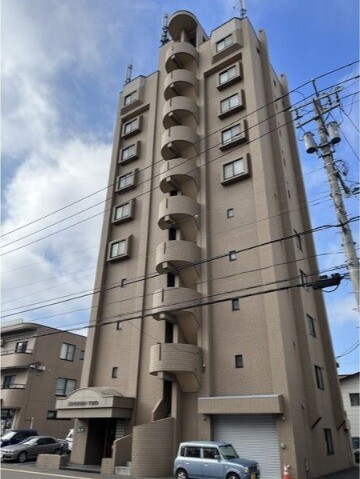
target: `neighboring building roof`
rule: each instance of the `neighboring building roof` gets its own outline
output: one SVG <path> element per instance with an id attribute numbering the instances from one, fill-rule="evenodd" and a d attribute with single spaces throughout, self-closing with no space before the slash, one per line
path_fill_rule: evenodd
<path id="1" fill-rule="evenodd" d="M 339 375 L 339 379 L 340 381 L 344 381 L 351 378 L 355 378 L 355 377 L 359 376 L 360 372 L 354 372 L 356 373 L 341 375 Z"/>

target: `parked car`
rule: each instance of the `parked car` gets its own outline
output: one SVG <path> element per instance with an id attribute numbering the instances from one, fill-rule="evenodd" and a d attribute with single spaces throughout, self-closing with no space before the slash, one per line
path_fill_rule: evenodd
<path id="1" fill-rule="evenodd" d="M 68 445 L 68 448 L 70 452 L 72 449 L 73 441 L 73 437 L 74 429 L 70 429 L 68 434 L 65 439 L 67 441 Z"/>
<path id="2" fill-rule="evenodd" d="M 61 440 L 50 436 L 33 436 L 23 440 L 17 444 L 7 446 L 0 448 L 0 456 L 2 461 L 9 460 L 15 460 L 21 463 L 25 462 L 28 459 L 35 458 L 40 454 L 61 454 L 67 452 L 68 444 L 65 440 Z"/>
<path id="3" fill-rule="evenodd" d="M 360 445 L 360 438 L 358 437 L 353 437 L 351 438 L 352 442 L 352 446 L 354 455 L 354 459 L 356 463 L 359 463 Z"/>
<path id="4" fill-rule="evenodd" d="M 9 445 L 16 444 L 25 439 L 31 436 L 37 436 L 38 432 L 36 430 L 32 429 L 15 429 L 9 431 L 2 436 L 0 442 L 0 447 L 3 447 Z"/>
<path id="5" fill-rule="evenodd" d="M 207 479 L 210 477 L 214 479 L 260 479 L 260 470 L 256 461 L 239 457 L 231 443 L 208 441 L 209 442 L 193 441 L 191 442 L 185 442 L 180 444 L 177 456 L 174 462 L 174 474 L 177 479 Z"/>

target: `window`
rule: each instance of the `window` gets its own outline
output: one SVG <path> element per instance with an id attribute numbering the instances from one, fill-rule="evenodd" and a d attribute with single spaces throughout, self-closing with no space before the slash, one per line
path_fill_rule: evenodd
<path id="1" fill-rule="evenodd" d="M 116 325 L 116 329 L 118 330 L 122 330 L 122 321 L 117 321 Z"/>
<path id="2" fill-rule="evenodd" d="M 76 389 L 76 380 L 72 379 L 62 378 L 58 378 L 56 384 L 56 389 L 55 394 L 58 396 L 67 396 Z"/>
<path id="3" fill-rule="evenodd" d="M 60 355 L 60 359 L 62 359 L 68 361 L 72 361 L 74 360 L 75 350 L 75 346 L 70 344 L 64 343 L 63 342 L 61 349 Z"/>
<path id="4" fill-rule="evenodd" d="M 27 351 L 27 347 L 28 343 L 27 341 L 23 342 L 18 342 L 16 343 L 15 352 L 18 353 L 25 353 Z"/>
<path id="5" fill-rule="evenodd" d="M 15 388 L 15 383 L 16 375 L 5 375 L 3 379 L 3 381 L 2 388 L 5 389 Z"/>
<path id="6" fill-rule="evenodd" d="M 223 50 L 229 46 L 233 44 L 233 42 L 232 35 L 230 34 L 221 40 L 216 43 L 216 52 L 219 52 Z"/>
<path id="7" fill-rule="evenodd" d="M 124 101 L 124 105 L 127 105 L 131 103 L 137 99 L 137 92 L 135 91 L 125 96 Z"/>
<path id="8" fill-rule="evenodd" d="M 224 145 L 232 142 L 240 138 L 243 132 L 241 127 L 239 123 L 230 128 L 223 131 L 222 132 L 222 144 Z"/>
<path id="9" fill-rule="evenodd" d="M 300 234 L 295 230 L 294 231 L 294 235 L 296 243 L 296 245 L 301 252 L 302 250 L 302 239 Z"/>
<path id="10" fill-rule="evenodd" d="M 300 274 L 301 282 L 302 286 L 306 289 L 307 292 L 308 290 L 308 279 L 306 273 L 305 273 L 301 270 L 300 269 Z"/>
<path id="11" fill-rule="evenodd" d="M 223 167 L 223 176 L 224 180 L 226 180 L 242 174 L 244 173 L 244 162 L 242 158 L 237 160 L 236 160 L 226 164 Z"/>
<path id="12" fill-rule="evenodd" d="M 231 218 L 234 217 L 234 210 L 233 208 L 229 208 L 228 210 L 227 208 L 227 218 Z"/>
<path id="13" fill-rule="evenodd" d="M 240 101 L 239 94 L 237 93 L 225 99 L 220 102 L 220 112 L 223 113 L 235 108 L 240 105 Z"/>
<path id="14" fill-rule="evenodd" d="M 123 204 L 116 207 L 115 206 L 113 217 L 113 221 L 116 222 L 120 222 L 121 220 L 128 219 L 131 217 L 131 202 L 128 202 Z"/>
<path id="15" fill-rule="evenodd" d="M 79 357 L 80 360 L 84 360 L 85 355 L 85 351 L 84 350 L 80 350 Z"/>
<path id="16" fill-rule="evenodd" d="M 118 376 L 118 367 L 114 367 L 113 366 L 112 371 L 111 377 L 113 378 L 117 378 Z"/>
<path id="17" fill-rule="evenodd" d="M 325 389 L 324 384 L 322 369 L 321 367 L 314 365 L 316 380 L 317 386 L 318 388 L 323 390 Z"/>
<path id="18" fill-rule="evenodd" d="M 47 413 L 47 419 L 57 419 L 57 411 L 55 410 L 48 410 Z"/>
<path id="19" fill-rule="evenodd" d="M 230 251 L 229 254 L 229 261 L 235 261 L 236 259 L 236 251 Z"/>
<path id="20" fill-rule="evenodd" d="M 232 302 L 232 310 L 235 311 L 240 309 L 240 303 L 239 298 L 235 298 L 231 300 Z"/>
<path id="21" fill-rule="evenodd" d="M 137 129 L 138 123 L 138 119 L 136 118 L 124 124 L 124 130 L 123 128 L 124 135 L 126 135 L 132 132 L 136 129 Z"/>
<path id="22" fill-rule="evenodd" d="M 306 316 L 307 318 L 309 333 L 311 336 L 316 337 L 315 323 L 315 319 L 311 317 L 311 316 L 307 314 Z"/>
<path id="23" fill-rule="evenodd" d="M 117 241 L 111 244 L 110 249 L 110 256 L 109 254 L 110 259 L 116 258 L 117 257 L 124 256 L 126 252 L 126 240 L 119 240 L 121 241 Z"/>
<path id="24" fill-rule="evenodd" d="M 128 147 L 122 149 L 121 152 L 121 162 L 123 162 L 135 156 L 136 150 L 136 146 L 137 145 L 133 144 Z"/>
<path id="25" fill-rule="evenodd" d="M 243 355 L 236 355 L 235 358 L 235 367 L 238 368 L 243 368 Z"/>
<path id="26" fill-rule="evenodd" d="M 203 457 L 207 459 L 216 459 L 218 456 L 219 458 L 219 452 L 216 448 L 212 448 L 208 447 L 210 448 L 203 448 Z"/>
<path id="27" fill-rule="evenodd" d="M 334 454 L 334 450 L 332 436 L 331 429 L 324 429 L 325 441 L 326 445 L 326 449 L 327 455 L 332 455 Z"/>
<path id="28" fill-rule="evenodd" d="M 235 65 L 224 71 L 219 74 L 219 84 L 222 85 L 228 82 L 237 76 L 237 69 Z"/>
<path id="29" fill-rule="evenodd" d="M 130 188 L 135 185 L 135 171 L 128 173 L 119 177 L 118 176 L 117 185 L 117 190 L 124 190 L 128 188 Z"/>
<path id="30" fill-rule="evenodd" d="M 200 458 L 200 448 L 198 447 L 186 447 L 185 456 L 187 457 Z"/>
<path id="31" fill-rule="evenodd" d="M 351 406 L 359 406 L 360 404 L 360 394 L 358 393 L 349 393 L 349 397 Z"/>

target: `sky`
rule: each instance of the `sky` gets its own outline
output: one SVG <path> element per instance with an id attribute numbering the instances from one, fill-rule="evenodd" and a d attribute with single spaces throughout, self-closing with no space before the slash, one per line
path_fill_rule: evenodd
<path id="1" fill-rule="evenodd" d="M 85 334 L 89 317 L 101 226 L 111 153 L 118 96 L 123 87 L 128 63 L 133 65 L 132 77 L 150 74 L 156 70 L 163 14 L 187 9 L 195 14 L 207 33 L 240 13 L 240 3 L 234 0 L 26 0 L 1 0 L 1 51 L 2 129 L 1 133 L 2 189 L 2 324 L 19 318 Z M 330 91 L 340 84 L 341 107 L 332 111 L 329 121 L 334 119 L 340 123 L 342 140 L 336 148 L 335 158 L 345 174 L 344 180 L 349 191 L 355 191 L 359 180 L 359 102 L 358 63 L 348 66 L 359 59 L 359 0 L 247 0 L 247 15 L 255 30 L 265 29 L 272 64 L 277 74 L 286 73 L 293 104 L 315 93 L 310 80 L 325 75 L 316 82 L 316 87 Z M 324 293 L 335 353 L 340 365 L 339 374 L 351 373 L 359 370 L 359 319 L 351 282 L 344 278 L 338 288 Z M 312 227 L 337 223 L 322 160 L 315 155 L 305 154 L 301 130 L 297 129 L 298 145 L 310 209 Z M 335 228 L 314 235 L 320 270 L 326 274 L 346 272 L 339 231 Z M 344 199 L 349 218 L 358 216 L 359 194 Z M 355 241 L 359 244 L 359 222 L 353 222 L 352 228 Z M 311 106 L 299 111 L 309 119 Z M 316 134 L 316 123 L 309 123 L 306 128 Z M 83 297 L 70 302 L 72 295 Z"/>

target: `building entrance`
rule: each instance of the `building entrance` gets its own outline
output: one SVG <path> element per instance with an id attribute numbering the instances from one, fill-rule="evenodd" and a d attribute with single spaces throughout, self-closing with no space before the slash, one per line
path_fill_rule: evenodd
<path id="1" fill-rule="evenodd" d="M 89 427 L 85 461 L 86 464 L 101 464 L 102 458 L 110 458 L 112 455 L 112 447 L 114 440 L 124 436 L 125 434 L 125 421 L 121 419 L 111 418 L 97 418 L 89 420 Z"/>

